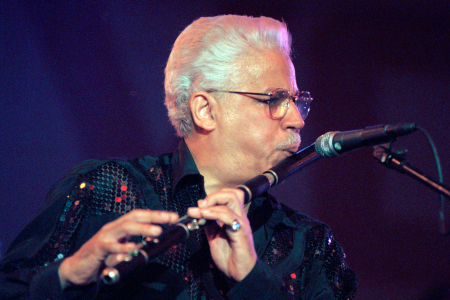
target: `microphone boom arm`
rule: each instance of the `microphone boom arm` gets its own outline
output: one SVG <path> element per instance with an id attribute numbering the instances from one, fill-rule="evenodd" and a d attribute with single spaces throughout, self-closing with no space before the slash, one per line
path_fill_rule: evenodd
<path id="1" fill-rule="evenodd" d="M 389 168 L 396 170 L 401 173 L 406 174 L 449 199 L 450 199 L 450 189 L 439 183 L 435 181 L 421 171 L 409 164 L 409 162 L 399 156 L 392 153 L 387 149 L 380 146 L 376 146 L 373 154 L 376 159 Z"/>
<path id="2" fill-rule="evenodd" d="M 291 156 L 283 160 L 273 167 L 262 174 L 251 179 L 236 187 L 244 191 L 246 204 L 262 194 L 272 187 L 283 182 L 287 178 L 307 166 L 321 157 L 332 157 L 347 151 L 351 151 L 364 146 L 374 145 L 395 140 L 395 137 L 406 135 L 416 130 L 416 124 L 404 124 L 399 126 L 381 125 L 367 128 L 363 130 L 359 130 L 347 132 L 333 132 L 323 135 L 317 139 L 315 143 L 297 152 Z M 112 284 L 117 282 L 120 278 L 133 272 L 139 267 L 146 265 L 150 259 L 155 257 L 170 247 L 188 238 L 191 231 L 197 230 L 209 222 L 203 219 L 198 220 L 184 215 L 177 224 L 170 227 L 166 230 L 157 238 L 152 239 L 148 238 L 143 242 L 140 250 L 133 253 L 132 258 L 120 263 L 114 267 L 108 267 L 104 269 L 100 279 L 106 284 Z"/>

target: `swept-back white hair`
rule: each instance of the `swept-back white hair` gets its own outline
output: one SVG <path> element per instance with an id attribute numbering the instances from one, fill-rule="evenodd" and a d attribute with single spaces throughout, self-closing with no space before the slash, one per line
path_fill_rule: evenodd
<path id="1" fill-rule="evenodd" d="M 179 136 L 184 137 L 188 136 L 192 129 L 192 120 L 189 103 L 190 96 L 196 91 L 221 90 L 227 90 L 232 88 L 232 78 L 238 76 L 239 62 L 246 57 L 258 55 L 267 51 L 279 53 L 285 57 L 290 59 L 291 49 L 291 38 L 285 23 L 266 17 L 255 18 L 246 16 L 227 15 L 212 17 L 204 17 L 195 21 L 181 32 L 174 44 L 165 69 L 165 104 L 168 110 L 169 117 Z"/>

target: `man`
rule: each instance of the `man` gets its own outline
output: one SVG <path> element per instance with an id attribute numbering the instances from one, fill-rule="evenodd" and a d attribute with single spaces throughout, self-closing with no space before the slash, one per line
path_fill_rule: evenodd
<path id="1" fill-rule="evenodd" d="M 244 193 L 235 187 L 265 171 L 296 151 L 300 143 L 300 131 L 309 108 L 309 93 L 298 96 L 294 68 L 290 58 L 290 38 L 285 24 L 266 17 L 220 16 L 199 19 L 186 28 L 176 40 L 165 70 L 166 105 L 172 122 L 183 140 L 175 153 L 154 157 L 145 157 L 128 161 L 111 160 L 107 161 L 92 160 L 78 166 L 51 189 L 45 206 L 35 220 L 26 227 L 11 245 L 2 263 L 2 297 L 49 299 L 68 298 L 131 299 L 347 299 L 353 297 L 356 289 L 355 275 L 346 266 L 342 250 L 334 240 L 328 227 L 286 207 L 266 193 L 249 203 L 244 203 Z M 166 225 L 176 223 L 181 215 L 216 221 L 195 233 L 186 241 L 176 245 L 127 278 L 114 285 L 107 286 L 98 280 L 101 272 L 106 266 L 114 266 L 138 249 L 141 237 L 158 237 Z"/>

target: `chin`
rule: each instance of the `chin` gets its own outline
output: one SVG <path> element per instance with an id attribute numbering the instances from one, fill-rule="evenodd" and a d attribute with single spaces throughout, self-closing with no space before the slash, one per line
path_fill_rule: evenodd
<path id="1" fill-rule="evenodd" d="M 290 151 L 286 150 L 282 151 L 282 156 L 281 154 L 282 159 L 284 159 L 293 155 L 295 152 Z"/>
<path id="2" fill-rule="evenodd" d="M 273 161 L 270 167 L 269 168 L 273 167 L 274 166 L 283 160 L 291 156 L 292 154 L 292 152 L 286 151 L 281 151 L 277 153 L 276 157 Z"/>

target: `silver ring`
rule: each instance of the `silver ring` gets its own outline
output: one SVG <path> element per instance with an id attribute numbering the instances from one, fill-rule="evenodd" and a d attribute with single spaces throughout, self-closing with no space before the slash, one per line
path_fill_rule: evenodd
<path id="1" fill-rule="evenodd" d="M 231 231 L 236 232 L 240 229 L 241 225 L 240 224 L 237 220 L 234 220 L 230 226 L 229 226 L 231 230 Z"/>

